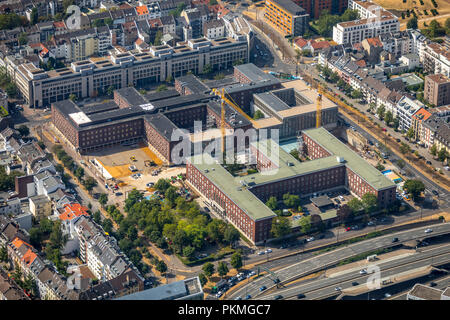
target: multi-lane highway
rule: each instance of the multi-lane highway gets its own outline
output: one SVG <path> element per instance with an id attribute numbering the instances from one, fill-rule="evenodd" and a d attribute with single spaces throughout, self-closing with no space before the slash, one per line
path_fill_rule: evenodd
<path id="1" fill-rule="evenodd" d="M 358 286 L 363 286 L 367 289 L 366 283 L 373 278 L 373 274 L 360 274 L 360 269 L 355 270 L 351 270 L 340 275 L 330 277 L 316 280 L 308 283 L 296 285 L 286 289 L 275 290 L 258 298 L 266 300 L 273 300 L 277 295 L 281 295 L 285 299 L 297 299 L 298 294 L 303 293 L 306 299 L 323 299 L 331 296 L 335 296 L 342 292 L 344 293 L 349 292 L 347 288 L 355 288 L 354 283 L 358 283 Z M 383 261 L 371 263 L 371 266 L 377 265 L 380 269 L 381 281 L 412 270 L 432 265 L 434 266 L 444 264 L 450 262 L 450 243 L 444 246 L 440 245 L 431 249 L 417 252 L 401 258 L 384 262 Z M 335 290 L 339 287 L 342 290 Z"/>
<path id="2" fill-rule="evenodd" d="M 417 228 L 371 239 L 363 241 L 350 245 L 322 254 L 310 258 L 281 269 L 274 272 L 275 276 L 279 279 L 280 284 L 286 283 L 299 278 L 334 265 L 343 260 L 357 255 L 379 249 L 390 247 L 406 241 L 422 239 L 432 236 L 450 233 L 450 222 L 432 226 L 433 233 L 425 233 L 426 227 Z M 233 299 L 239 296 L 244 297 L 249 295 L 253 298 L 257 298 L 261 293 L 259 288 L 265 286 L 269 289 L 276 286 L 272 275 L 264 275 L 239 288 L 235 291 L 228 295 L 227 299 Z M 394 237 L 398 238 L 398 242 L 393 243 L 392 240 Z"/>

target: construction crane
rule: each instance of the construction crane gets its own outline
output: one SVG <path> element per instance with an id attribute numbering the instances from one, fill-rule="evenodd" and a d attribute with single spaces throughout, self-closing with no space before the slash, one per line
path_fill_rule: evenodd
<path id="1" fill-rule="evenodd" d="M 226 151 L 225 150 L 225 143 L 224 145 L 225 139 L 225 104 L 227 104 L 234 108 L 237 111 L 248 120 L 252 123 L 254 123 L 254 120 L 249 116 L 233 101 L 232 100 L 231 95 L 229 100 L 226 96 L 225 87 L 220 90 L 219 90 L 215 88 L 211 90 L 213 91 L 212 92 L 221 98 L 221 117 L 220 126 L 222 138 L 222 152 Z"/>
<path id="2" fill-rule="evenodd" d="M 316 128 L 319 128 L 321 125 L 322 106 L 322 89 L 320 84 L 318 84 L 317 91 L 318 92 L 317 101 L 316 120 Z"/>

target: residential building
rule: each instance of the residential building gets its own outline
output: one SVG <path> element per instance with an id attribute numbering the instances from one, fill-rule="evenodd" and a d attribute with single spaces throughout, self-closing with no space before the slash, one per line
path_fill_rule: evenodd
<path id="1" fill-rule="evenodd" d="M 423 125 L 423 124 L 432 114 L 424 108 L 420 108 L 412 117 L 412 126 L 414 130 L 414 140 L 418 141 L 423 144 L 427 146 L 426 141 L 427 141 L 425 129 Z"/>
<path id="2" fill-rule="evenodd" d="M 136 268 L 120 250 L 116 242 L 115 238 L 106 235 L 102 229 L 89 218 L 83 215 L 80 215 L 74 224 L 74 232 L 76 233 L 79 240 L 80 258 L 89 268 L 94 275 L 102 282 L 113 279 L 130 270 L 134 270 L 135 272 L 139 273 Z"/>
<path id="3" fill-rule="evenodd" d="M 419 101 L 412 99 L 404 95 L 398 102 L 397 107 L 394 111 L 393 115 L 399 120 L 399 130 L 403 130 L 407 131 L 412 125 L 412 119 L 413 115 L 421 109 L 426 107 Z"/>
<path id="4" fill-rule="evenodd" d="M 293 36 L 299 36 L 304 34 L 308 29 L 309 16 L 306 11 L 290 0 L 266 0 L 264 17 L 265 21 L 273 27 L 284 36 L 292 35 Z"/>
<path id="5" fill-rule="evenodd" d="M 39 220 L 45 217 L 49 217 L 52 213 L 52 204 L 49 198 L 45 195 L 38 195 L 29 198 L 29 207 L 30 211 L 37 220 Z"/>
<path id="6" fill-rule="evenodd" d="M 372 38 L 385 33 L 399 31 L 399 23 L 398 19 L 394 14 L 371 2 L 349 0 L 349 9 L 358 10 L 359 15 L 359 19 L 354 21 L 342 22 L 333 27 L 333 40 L 338 44 L 352 43 L 351 44 L 360 42 L 365 39 Z"/>
<path id="7" fill-rule="evenodd" d="M 441 74 L 447 77 L 450 77 L 450 53 L 448 49 L 444 46 L 435 42 L 426 43 L 421 49 L 421 52 L 419 53 L 420 59 L 423 65 L 423 69 L 425 73 L 432 74 Z"/>
<path id="8" fill-rule="evenodd" d="M 221 38 L 225 36 L 225 25 L 223 21 L 221 20 L 211 20 L 206 22 L 203 26 L 203 34 L 206 38 L 211 39 Z"/>
<path id="9" fill-rule="evenodd" d="M 444 105 L 450 104 L 450 79 L 442 74 L 435 74 L 431 75 L 427 75 L 425 78 L 424 91 L 424 97 L 426 101 L 433 105 L 437 107 Z"/>

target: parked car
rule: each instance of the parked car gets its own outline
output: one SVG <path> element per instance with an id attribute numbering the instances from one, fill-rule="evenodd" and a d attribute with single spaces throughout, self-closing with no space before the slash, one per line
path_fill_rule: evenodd
<path id="1" fill-rule="evenodd" d="M 367 274 L 367 270 L 366 269 L 362 269 L 362 271 L 361 269 L 359 273 L 363 275 L 366 274 Z"/>
<path id="2" fill-rule="evenodd" d="M 369 221 L 367 224 L 367 226 L 373 226 L 375 223 L 373 221 Z"/>
<path id="3" fill-rule="evenodd" d="M 260 293 L 261 292 L 267 289 L 267 287 L 265 286 L 261 286 L 259 289 Z"/>
<path id="4" fill-rule="evenodd" d="M 432 162 L 428 160 L 427 159 L 426 164 L 431 165 L 432 165 Z"/>
<path id="5" fill-rule="evenodd" d="M 437 286 L 437 283 L 433 282 L 430 282 L 430 287 L 434 287 Z"/>
<path id="6" fill-rule="evenodd" d="M 115 194 L 116 196 L 120 196 L 124 194 L 121 192 L 116 192 Z"/>
<path id="7" fill-rule="evenodd" d="M 245 300 L 247 300 L 251 299 L 251 295 L 249 293 L 245 298 Z"/>
<path id="8" fill-rule="evenodd" d="M 347 232 L 351 230 L 351 227 L 348 227 L 345 229 Z"/>
<path id="9" fill-rule="evenodd" d="M 432 190 L 432 193 L 437 196 L 439 195 L 438 191 L 436 190 Z"/>
<path id="10" fill-rule="evenodd" d="M 309 237 L 311 238 L 307 238 L 306 241 L 309 242 L 313 241 L 316 239 L 313 237 Z"/>
<path id="11" fill-rule="evenodd" d="M 272 251 L 273 250 L 269 248 L 268 250 L 267 248 L 265 252 L 267 253 L 271 253 Z"/>
<path id="12" fill-rule="evenodd" d="M 265 251 L 260 251 L 259 250 L 258 255 L 264 255 L 265 253 Z"/>
<path id="13" fill-rule="evenodd" d="M 283 298 L 283 296 L 282 295 L 278 295 L 274 297 L 275 300 L 279 300 Z"/>
<path id="14" fill-rule="evenodd" d="M 239 296 L 234 299 L 235 300 L 242 300 L 242 298 L 243 297 Z"/>

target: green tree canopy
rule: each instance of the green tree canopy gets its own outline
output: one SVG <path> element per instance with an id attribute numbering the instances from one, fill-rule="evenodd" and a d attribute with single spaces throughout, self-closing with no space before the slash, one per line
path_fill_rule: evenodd
<path id="1" fill-rule="evenodd" d="M 223 277 L 228 274 L 229 271 L 227 263 L 224 261 L 220 261 L 218 264 L 218 270 L 219 276 Z"/>
<path id="2" fill-rule="evenodd" d="M 241 268 L 243 264 L 242 257 L 241 253 L 240 252 L 236 252 L 231 256 L 231 260 L 230 262 L 232 267 L 236 269 L 237 269 Z"/>
<path id="3" fill-rule="evenodd" d="M 425 190 L 425 186 L 423 182 L 419 180 L 416 180 L 412 179 L 414 180 L 409 180 L 405 181 L 404 185 L 404 189 L 414 198 L 412 199 L 417 199 L 420 194 Z"/>
<path id="4" fill-rule="evenodd" d="M 203 265 L 202 269 L 204 273 L 207 277 L 211 277 L 211 275 L 215 272 L 215 268 L 213 264 L 210 262 L 208 262 Z"/>
<path id="5" fill-rule="evenodd" d="M 287 235 L 291 232 L 291 226 L 289 220 L 285 217 L 274 217 L 272 221 L 271 234 L 276 238 L 283 237 Z"/>

